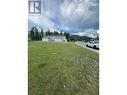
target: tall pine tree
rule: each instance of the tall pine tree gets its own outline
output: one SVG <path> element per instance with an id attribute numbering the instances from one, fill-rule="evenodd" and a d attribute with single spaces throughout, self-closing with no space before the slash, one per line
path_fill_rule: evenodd
<path id="1" fill-rule="evenodd" d="M 41 29 L 41 37 L 45 36 L 44 35 L 43 29 Z"/>
<path id="2" fill-rule="evenodd" d="M 30 31 L 30 36 L 31 40 L 34 40 L 35 39 L 34 30 L 33 32 L 34 28 L 33 26 Z"/>
<path id="3" fill-rule="evenodd" d="M 39 40 L 39 37 L 38 30 L 35 26 L 34 28 L 35 38 L 35 40 Z"/>

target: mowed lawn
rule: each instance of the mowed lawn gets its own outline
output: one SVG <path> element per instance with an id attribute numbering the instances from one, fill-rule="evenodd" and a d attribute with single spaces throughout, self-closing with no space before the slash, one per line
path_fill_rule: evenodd
<path id="1" fill-rule="evenodd" d="M 91 51 L 84 48 L 82 48 L 74 43 L 54 43 L 34 42 L 29 42 L 28 49 L 28 55 L 29 53 L 28 60 L 28 83 L 29 89 L 28 87 L 29 92 L 29 95 L 99 95 L 99 54 Z"/>

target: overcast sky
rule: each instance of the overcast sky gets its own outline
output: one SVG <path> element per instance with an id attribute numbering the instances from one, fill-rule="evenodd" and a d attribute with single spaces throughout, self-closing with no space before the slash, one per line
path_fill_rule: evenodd
<path id="1" fill-rule="evenodd" d="M 88 29 L 98 30 L 99 28 L 99 11 L 98 13 L 99 7 L 99 1 L 97 0 L 41 0 L 42 4 L 42 11 L 41 15 L 28 16 L 28 23 L 29 29 L 34 26 L 41 27 L 45 30 L 48 28 L 52 30 L 54 30 L 53 29 L 66 31 L 75 34 L 73 33 L 83 32 L 87 30 Z"/>

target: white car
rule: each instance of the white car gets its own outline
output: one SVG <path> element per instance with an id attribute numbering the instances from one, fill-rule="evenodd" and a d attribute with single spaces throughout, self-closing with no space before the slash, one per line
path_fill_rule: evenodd
<path id="1" fill-rule="evenodd" d="M 99 42 L 97 41 L 89 41 L 91 42 L 87 42 L 86 45 L 87 47 L 98 48 L 99 50 Z"/>

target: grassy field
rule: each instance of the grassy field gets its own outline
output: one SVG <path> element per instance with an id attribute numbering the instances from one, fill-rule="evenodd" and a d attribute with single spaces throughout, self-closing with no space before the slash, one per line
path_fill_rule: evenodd
<path id="1" fill-rule="evenodd" d="M 28 69 L 29 67 L 28 74 L 29 74 L 28 78 L 29 84 L 28 83 L 29 89 L 29 95 L 99 95 L 99 54 L 96 53 L 88 50 L 84 48 L 78 47 L 80 46 L 73 44 L 75 43 L 52 43 L 34 42 L 29 42 L 28 49 L 28 55 L 29 53 L 28 60 Z"/>

